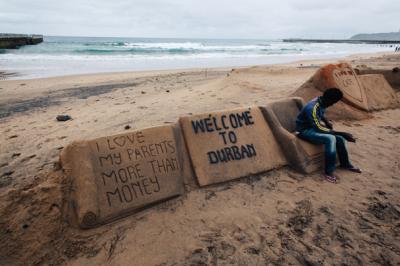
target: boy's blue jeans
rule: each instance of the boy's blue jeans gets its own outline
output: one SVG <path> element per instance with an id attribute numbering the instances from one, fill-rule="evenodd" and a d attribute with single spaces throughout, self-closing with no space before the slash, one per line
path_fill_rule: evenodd
<path id="1" fill-rule="evenodd" d="M 321 133 L 314 129 L 308 129 L 301 131 L 298 135 L 298 137 L 304 140 L 314 144 L 325 144 L 325 174 L 331 175 L 334 171 L 336 167 L 336 153 L 338 154 L 340 165 L 343 167 L 351 167 L 351 164 L 349 160 L 346 144 L 346 140 L 342 136 L 336 135 L 331 134 Z"/>

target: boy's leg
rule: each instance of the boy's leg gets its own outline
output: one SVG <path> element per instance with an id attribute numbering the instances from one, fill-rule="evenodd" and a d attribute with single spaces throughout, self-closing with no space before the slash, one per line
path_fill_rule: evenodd
<path id="1" fill-rule="evenodd" d="M 327 175 L 331 175 L 334 171 L 336 166 L 336 139 L 334 135 L 321 133 L 313 129 L 309 129 L 302 131 L 299 135 L 300 138 L 314 144 L 324 144 L 325 146 L 325 172 Z"/>
<path id="2" fill-rule="evenodd" d="M 335 135 L 336 139 L 336 144 L 337 152 L 339 157 L 340 165 L 341 167 L 353 172 L 360 173 L 363 171 L 359 168 L 353 166 L 350 162 L 345 139 L 341 136 Z"/>
<path id="3" fill-rule="evenodd" d="M 349 158 L 346 143 L 345 139 L 341 136 L 337 135 L 335 135 L 336 139 L 336 147 L 339 159 L 340 165 L 341 167 L 348 168 L 352 166 L 349 160 Z"/>

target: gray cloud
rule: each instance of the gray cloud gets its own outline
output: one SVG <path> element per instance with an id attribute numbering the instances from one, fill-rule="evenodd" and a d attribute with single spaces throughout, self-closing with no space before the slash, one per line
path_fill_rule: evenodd
<path id="1" fill-rule="evenodd" d="M 364 0 L 338 0 L 329 2 L 317 0 L 285 0 L 270 2 L 259 0 L 250 0 L 238 2 L 223 0 L 216 1 L 206 0 L 201 1 L 187 0 L 155 0 L 151 1 L 137 0 L 132 1 L 126 0 L 113 1 L 107 0 L 91 0 L 85 1 L 71 0 L 67 1 L 43 0 L 0 0 L 0 32 L 33 33 L 42 33 L 48 35 L 109 36 L 154 37 L 188 37 L 211 38 L 261 38 L 308 37 L 331 38 L 346 38 L 354 34 L 359 33 L 398 31 L 400 27 L 400 0 L 384 0 L 380 1 Z"/>

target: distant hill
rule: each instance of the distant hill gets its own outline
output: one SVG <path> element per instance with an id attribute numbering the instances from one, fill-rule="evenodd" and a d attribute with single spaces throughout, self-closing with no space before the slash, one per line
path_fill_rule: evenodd
<path id="1" fill-rule="evenodd" d="M 382 40 L 389 41 L 400 41 L 400 31 L 398 32 L 381 33 L 363 34 L 357 34 L 351 37 L 350 39 L 353 40 L 379 40 L 384 41 Z"/>

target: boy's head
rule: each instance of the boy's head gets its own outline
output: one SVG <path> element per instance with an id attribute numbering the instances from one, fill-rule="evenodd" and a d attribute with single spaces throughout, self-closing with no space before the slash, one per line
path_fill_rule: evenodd
<path id="1" fill-rule="evenodd" d="M 330 88 L 326 90 L 325 90 L 322 96 L 322 101 L 324 106 L 327 107 L 334 105 L 336 103 L 342 99 L 343 95 L 342 91 L 340 89 L 336 88 Z"/>

